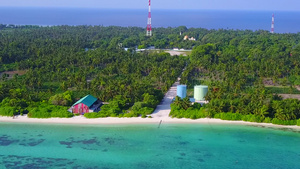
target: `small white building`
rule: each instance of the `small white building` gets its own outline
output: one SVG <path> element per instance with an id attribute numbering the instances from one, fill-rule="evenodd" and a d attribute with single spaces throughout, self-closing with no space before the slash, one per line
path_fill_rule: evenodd
<path id="1" fill-rule="evenodd" d="M 189 38 L 187 38 L 191 41 L 195 41 L 197 40 L 193 37 Z"/>
<path id="2" fill-rule="evenodd" d="M 190 37 L 186 35 L 184 38 L 184 40 L 195 41 L 197 40 L 193 37 L 189 38 Z"/>

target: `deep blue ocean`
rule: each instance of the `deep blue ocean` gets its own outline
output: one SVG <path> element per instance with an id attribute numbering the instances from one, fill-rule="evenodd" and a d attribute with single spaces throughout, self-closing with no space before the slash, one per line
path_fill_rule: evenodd
<path id="1" fill-rule="evenodd" d="M 197 28 L 218 29 L 239 29 L 243 30 L 247 29 L 252 30 L 270 30 L 272 14 L 275 13 L 275 33 L 295 33 L 300 32 L 300 11 L 291 12 L 279 11 L 227 11 L 205 10 L 158 10 L 152 9 L 152 23 L 153 27 L 171 27 L 184 26 Z M 28 25 L 40 25 L 44 26 L 63 25 L 81 25 L 126 26 L 124 27 L 131 26 L 146 27 L 148 12 L 147 8 L 144 10 L 135 10 L 87 9 L 65 8 L 22 8 L 0 7 L 0 23 L 5 24 Z"/>

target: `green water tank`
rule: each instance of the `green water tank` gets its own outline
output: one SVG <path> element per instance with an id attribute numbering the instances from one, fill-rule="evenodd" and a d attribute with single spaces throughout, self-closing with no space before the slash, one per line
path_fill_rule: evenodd
<path id="1" fill-rule="evenodd" d="M 198 86 L 194 86 L 194 97 L 196 101 L 204 101 L 205 99 L 205 97 L 208 91 L 208 86 L 202 85 L 196 85 Z"/>

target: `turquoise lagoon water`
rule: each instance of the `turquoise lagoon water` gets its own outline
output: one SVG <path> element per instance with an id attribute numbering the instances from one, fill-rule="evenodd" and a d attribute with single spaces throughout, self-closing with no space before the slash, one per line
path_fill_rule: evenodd
<path id="1" fill-rule="evenodd" d="M 300 132 L 286 131 L 249 126 L 232 125 L 234 126 L 222 125 L 184 124 L 162 124 L 160 128 L 156 125 L 112 125 L 102 126 L 66 125 L 10 124 L 12 123 L 0 123 L 0 168 L 101 168 L 105 169 L 116 168 L 128 168 L 132 169 L 151 168 L 168 168 L 172 169 L 183 168 L 270 168 L 282 168 L 289 169 L 300 168 Z"/>

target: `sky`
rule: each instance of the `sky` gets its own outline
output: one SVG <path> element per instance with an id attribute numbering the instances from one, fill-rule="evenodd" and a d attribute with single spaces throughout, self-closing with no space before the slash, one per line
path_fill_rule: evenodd
<path id="1" fill-rule="evenodd" d="M 282 11 L 300 11 L 300 0 L 152 0 L 152 9 L 194 9 L 233 10 L 259 10 Z M 143 9 L 147 8 L 148 0 L 0 0 L 0 7 L 59 7 L 82 8 L 97 8 L 120 9 Z"/>

